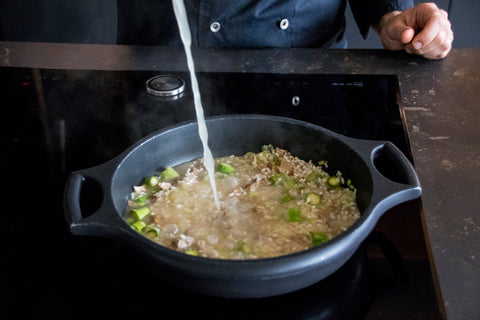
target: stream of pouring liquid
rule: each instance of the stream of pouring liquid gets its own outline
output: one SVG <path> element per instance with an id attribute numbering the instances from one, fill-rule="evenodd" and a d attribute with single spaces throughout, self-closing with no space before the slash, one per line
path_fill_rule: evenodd
<path id="1" fill-rule="evenodd" d="M 207 169 L 217 210 L 221 210 L 220 202 L 218 197 L 214 175 L 214 162 L 212 154 L 208 144 L 208 135 L 199 89 L 195 71 L 193 59 L 191 51 L 191 35 L 185 8 L 183 0 L 172 0 L 175 15 L 179 28 L 180 34 L 185 50 L 189 72 L 190 74 L 196 114 L 198 125 L 199 135 L 202 142 L 204 154 L 204 165 Z"/>

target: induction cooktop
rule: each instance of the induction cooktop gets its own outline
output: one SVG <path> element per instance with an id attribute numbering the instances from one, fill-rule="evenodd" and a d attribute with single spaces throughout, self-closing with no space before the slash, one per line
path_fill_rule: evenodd
<path id="1" fill-rule="evenodd" d="M 0 68 L 0 83 L 2 107 L 1 145 L 3 152 L 0 163 L 6 194 L 0 222 L 2 229 L 0 276 L 2 310 L 12 317 L 61 319 L 123 316 L 173 318 L 207 317 L 211 318 L 344 319 L 412 318 L 439 318 L 420 217 L 421 203 L 417 200 L 393 208 L 381 218 L 375 230 L 352 258 L 332 276 L 308 288 L 286 295 L 260 299 L 227 299 L 204 296 L 184 291 L 156 279 L 140 257 L 125 244 L 106 239 L 71 235 L 63 216 L 62 203 L 65 180 L 70 172 L 97 165 L 111 159 L 148 134 L 178 123 L 196 120 L 188 73 L 175 72 L 69 70 Z M 386 75 L 225 73 L 197 73 L 206 117 L 227 114 L 262 114 L 282 116 L 308 121 L 347 136 L 365 139 L 391 141 L 412 160 L 395 76 Z"/>

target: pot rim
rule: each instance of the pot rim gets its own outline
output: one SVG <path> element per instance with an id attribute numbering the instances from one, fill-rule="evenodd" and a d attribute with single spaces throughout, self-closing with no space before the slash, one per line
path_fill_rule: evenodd
<path id="1" fill-rule="evenodd" d="M 360 218 L 345 231 L 325 243 L 302 251 L 276 257 L 242 260 L 224 259 L 193 256 L 167 248 L 145 237 L 132 229 L 122 217 L 124 211 L 116 207 L 114 201 L 110 198 L 106 200 L 113 207 L 115 212 L 102 210 L 85 219 L 72 216 L 72 197 L 69 193 L 70 182 L 67 182 L 65 201 L 66 213 L 72 233 L 79 234 L 89 234 L 96 233 L 95 229 L 109 229 L 105 236 L 127 238 L 127 244 L 132 244 L 136 247 L 145 246 L 156 256 L 160 256 L 163 262 L 175 269 L 180 269 L 202 275 L 208 276 L 214 272 L 217 277 L 232 277 L 232 271 L 236 271 L 235 278 L 248 277 L 254 267 L 257 275 L 276 278 L 302 272 L 301 270 L 331 264 L 338 260 L 346 260 L 355 252 L 362 242 L 373 229 L 377 221 L 385 211 L 399 203 L 419 197 L 421 193 L 420 184 L 412 166 L 404 162 L 406 158 L 402 160 L 408 171 L 409 185 L 405 186 L 394 186 L 395 194 L 386 197 L 382 196 L 373 198 L 379 192 L 375 188 L 375 179 L 372 179 L 373 186 L 372 197 L 367 207 L 361 213 Z M 207 125 L 218 121 L 265 120 L 292 124 L 319 131 L 348 146 L 358 153 L 355 143 L 360 143 L 365 145 L 368 152 L 361 157 L 373 174 L 384 177 L 368 162 L 373 161 L 373 150 L 391 144 L 396 149 L 391 143 L 382 141 L 372 141 L 347 137 L 317 125 L 300 120 L 285 117 L 255 114 L 233 114 L 214 116 L 206 118 Z M 191 126 L 198 126 L 196 119 L 176 124 L 151 133 L 135 143 L 113 159 L 96 167 L 72 173 L 82 175 L 89 176 L 91 172 L 101 171 L 108 165 L 111 169 L 106 174 L 113 177 L 122 164 L 139 148 L 159 136 L 180 128 Z M 113 184 L 110 180 L 104 188 L 108 196 Z M 394 202 L 393 196 L 403 192 L 402 200 Z M 205 267 L 214 267 L 213 271 Z M 100 214 L 105 217 L 99 219 Z"/>

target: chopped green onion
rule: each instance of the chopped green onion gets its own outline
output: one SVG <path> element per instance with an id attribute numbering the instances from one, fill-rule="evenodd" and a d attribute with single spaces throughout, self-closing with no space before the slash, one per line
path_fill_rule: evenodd
<path id="1" fill-rule="evenodd" d="M 355 188 L 352 184 L 350 179 L 348 179 L 346 183 L 349 189 L 350 188 L 351 190 L 355 190 Z"/>
<path id="2" fill-rule="evenodd" d="M 274 149 L 272 145 L 271 144 L 269 145 L 263 145 L 262 148 L 262 152 L 266 152 L 273 153 Z"/>
<path id="3" fill-rule="evenodd" d="M 137 219 L 137 220 L 141 220 L 147 216 L 150 212 L 149 208 L 147 207 L 141 207 L 143 208 L 133 209 L 130 211 L 131 215 Z"/>
<path id="4" fill-rule="evenodd" d="M 148 197 L 148 195 L 144 195 L 139 197 L 135 199 L 134 198 L 134 202 L 139 205 L 143 205 L 142 206 L 146 204 L 146 201 Z"/>
<path id="5" fill-rule="evenodd" d="M 292 177 L 286 174 L 281 173 L 277 173 L 275 174 L 269 178 L 270 183 L 276 185 L 282 184 L 285 188 L 290 189 L 294 188 L 297 184 L 296 180 Z"/>
<path id="6" fill-rule="evenodd" d="M 327 185 L 333 188 L 336 188 L 340 186 L 341 181 L 339 177 L 335 176 L 330 176 L 327 181 Z"/>
<path id="7" fill-rule="evenodd" d="M 273 175 L 268 179 L 271 184 L 277 184 L 280 180 L 283 175 L 281 173 L 277 173 Z"/>
<path id="8" fill-rule="evenodd" d="M 312 182 L 316 183 L 324 176 L 319 172 L 314 170 L 306 177 L 306 181 L 308 182 Z"/>
<path id="9" fill-rule="evenodd" d="M 156 238 L 159 234 L 159 229 L 153 225 L 147 225 L 146 228 L 145 232 L 148 236 L 152 238 Z"/>
<path id="10" fill-rule="evenodd" d="M 219 163 L 217 166 L 217 171 L 218 171 L 224 174 L 228 174 L 234 171 L 235 170 L 234 167 L 229 164 L 225 163 Z"/>
<path id="11" fill-rule="evenodd" d="M 137 221 L 138 221 L 136 218 L 132 217 L 128 217 L 126 220 L 126 222 L 130 225 L 136 222 Z"/>
<path id="12" fill-rule="evenodd" d="M 276 156 L 273 158 L 273 162 L 276 166 L 280 166 L 281 164 L 281 163 L 280 159 Z"/>
<path id="13" fill-rule="evenodd" d="M 312 245 L 314 246 L 319 245 L 328 241 L 329 239 L 329 238 L 325 233 L 319 232 L 310 232 L 310 234 L 312 238 Z"/>
<path id="14" fill-rule="evenodd" d="M 236 251 L 240 252 L 244 254 L 249 254 L 251 251 L 251 247 L 249 246 L 244 242 L 242 242 L 235 248 L 235 252 Z"/>
<path id="15" fill-rule="evenodd" d="M 295 179 L 294 178 L 287 175 L 286 175 L 283 180 L 283 185 L 284 187 L 289 189 L 294 188 L 297 184 Z"/>
<path id="16" fill-rule="evenodd" d="M 186 250 L 185 253 L 193 256 L 198 256 L 198 254 L 196 250 L 194 250 L 188 249 L 190 250 Z"/>
<path id="17" fill-rule="evenodd" d="M 312 192 L 313 193 L 307 193 L 305 197 L 305 201 L 309 204 L 313 205 L 317 205 L 321 203 L 322 200 L 320 195 Z"/>
<path id="18" fill-rule="evenodd" d="M 168 167 L 161 173 L 160 178 L 163 180 L 171 180 L 178 177 L 179 176 L 178 172 L 173 169 L 174 168 Z"/>
<path id="19" fill-rule="evenodd" d="M 295 199 L 293 196 L 288 193 L 286 193 L 282 195 L 281 199 L 281 203 L 286 203 L 291 201 Z"/>
<path id="20" fill-rule="evenodd" d="M 147 178 L 146 178 L 144 182 L 147 186 L 152 187 L 157 185 L 159 181 L 158 177 L 154 176 L 152 176 Z"/>
<path id="21" fill-rule="evenodd" d="M 288 211 L 288 220 L 291 222 L 300 222 L 302 219 L 301 213 L 301 209 L 299 208 L 290 208 Z"/>
<path id="22" fill-rule="evenodd" d="M 130 226 L 135 230 L 139 232 L 141 232 L 146 225 L 143 221 L 139 220 L 140 221 L 137 221 Z"/>

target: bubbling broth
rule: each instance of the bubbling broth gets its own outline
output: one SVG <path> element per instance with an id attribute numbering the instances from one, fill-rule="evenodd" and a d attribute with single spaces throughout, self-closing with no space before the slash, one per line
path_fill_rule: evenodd
<path id="1" fill-rule="evenodd" d="M 356 203 L 356 190 L 348 179 L 344 179 L 340 172 L 330 176 L 325 170 L 328 164 L 324 162 L 315 163 L 299 159 L 283 149 L 264 146 L 259 153 L 248 152 L 244 155 L 215 158 L 215 178 L 220 205 L 220 210 L 212 200 L 212 188 L 202 158 L 173 168 L 168 168 L 159 174 L 146 178 L 142 185 L 135 186 L 125 212 L 125 219 L 140 233 L 165 247 L 197 256 L 226 259 L 254 259 L 280 256 L 304 250 L 323 243 L 343 232 L 361 216 Z"/>

